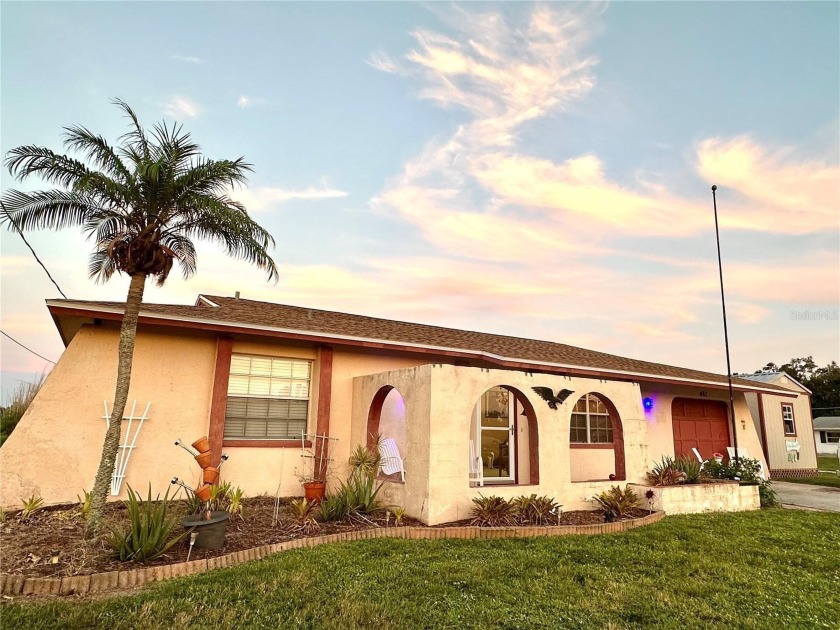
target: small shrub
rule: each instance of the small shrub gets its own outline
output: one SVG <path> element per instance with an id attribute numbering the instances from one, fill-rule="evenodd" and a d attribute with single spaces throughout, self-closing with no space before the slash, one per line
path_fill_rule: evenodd
<path id="1" fill-rule="evenodd" d="M 482 494 L 477 497 L 473 498 L 473 505 L 471 513 L 471 524 L 484 527 L 492 527 L 509 526 L 515 524 L 516 508 L 512 502 L 497 496 L 484 497 Z"/>
<path id="2" fill-rule="evenodd" d="M 210 492 L 209 509 L 216 511 L 225 509 L 225 503 L 228 499 L 228 496 L 231 491 L 231 482 L 225 482 L 211 486 Z"/>
<path id="3" fill-rule="evenodd" d="M 393 513 L 395 521 L 395 526 L 400 526 L 405 515 L 405 509 L 401 507 L 396 507 L 391 510 L 392 514 Z"/>
<path id="4" fill-rule="evenodd" d="M 610 513 L 617 517 L 627 516 L 629 511 L 637 507 L 640 502 L 638 495 L 627 485 L 623 490 L 617 486 L 613 486 L 607 491 L 595 496 L 594 499 L 604 508 L 605 512 Z"/>
<path id="5" fill-rule="evenodd" d="M 290 504 L 294 517 L 294 521 L 290 528 L 293 531 L 298 533 L 309 534 L 320 529 L 315 517 L 317 502 L 308 500 L 304 498 L 292 500 Z"/>
<path id="6" fill-rule="evenodd" d="M 40 496 L 33 494 L 23 502 L 22 510 L 20 514 L 20 519 L 23 521 L 28 521 L 34 513 L 42 507 L 44 503 L 44 499 Z"/>
<path id="7" fill-rule="evenodd" d="M 758 483 L 759 488 L 760 506 L 763 508 L 780 507 L 781 502 L 776 493 L 772 488 L 770 481 L 760 480 Z"/>
<path id="8" fill-rule="evenodd" d="M 646 476 L 649 483 L 656 486 L 671 486 L 676 485 L 682 481 L 683 475 L 681 471 L 676 467 L 674 459 L 668 456 L 663 456 L 660 462 L 656 463 Z"/>
<path id="9" fill-rule="evenodd" d="M 516 523 L 522 525 L 532 524 L 537 525 L 545 525 L 553 521 L 556 523 L 559 517 L 560 505 L 555 502 L 553 498 L 533 494 L 529 496 L 522 496 L 513 500 L 513 504 L 516 512 L 515 519 Z"/>
<path id="10" fill-rule="evenodd" d="M 228 511 L 232 517 L 238 515 L 239 515 L 240 519 L 244 518 L 244 507 L 242 501 L 244 497 L 244 491 L 238 486 L 234 489 L 227 491 L 228 507 Z"/>
<path id="11" fill-rule="evenodd" d="M 33 382 L 20 383 L 10 395 L 0 410 L 0 444 L 1 446 L 13 431 L 35 397 L 46 379 L 46 373 L 42 373 L 37 376 Z"/>
<path id="12" fill-rule="evenodd" d="M 147 499 L 143 498 L 129 486 L 126 505 L 129 522 L 128 530 L 108 524 L 110 531 L 107 542 L 118 559 L 122 561 L 136 560 L 141 561 L 152 560 L 161 556 L 184 537 L 187 532 L 173 537 L 172 533 L 178 521 L 177 516 L 167 516 L 170 503 L 168 488 L 162 501 L 158 495 L 154 501 L 151 496 L 151 483 Z"/>

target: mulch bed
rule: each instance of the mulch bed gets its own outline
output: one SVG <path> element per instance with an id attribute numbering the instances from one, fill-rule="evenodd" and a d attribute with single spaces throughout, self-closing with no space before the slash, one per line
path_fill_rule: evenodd
<path id="1" fill-rule="evenodd" d="M 23 523 L 16 513 L 7 514 L 6 519 L 0 526 L 0 573 L 35 577 L 61 577 L 130 569 L 133 564 L 116 560 L 105 541 L 105 534 L 95 539 L 87 539 L 85 524 L 76 505 L 43 507 Z M 274 524 L 275 499 L 269 496 L 243 499 L 244 517 L 232 516 L 222 550 L 193 549 L 189 560 L 206 559 L 269 544 L 273 544 L 307 536 L 290 530 L 293 520 L 288 498 L 281 500 L 278 523 Z M 371 518 L 373 524 L 355 523 L 321 523 L 319 529 L 308 534 L 315 536 L 379 527 L 395 527 L 392 515 Z M 590 525 L 604 523 L 602 511 L 571 511 L 562 513 L 559 525 Z M 139 566 L 155 566 L 187 561 L 190 538 L 186 537 L 163 556 Z M 106 521 L 120 525 L 127 522 L 125 506 L 121 502 L 108 504 L 106 508 Z M 186 506 L 180 502 L 173 505 L 173 513 L 181 517 L 187 514 Z M 418 521 L 404 516 L 401 526 L 424 526 Z M 648 515 L 649 511 L 636 509 L 628 518 L 638 518 Z M 435 527 L 470 525 L 468 519 Z"/>

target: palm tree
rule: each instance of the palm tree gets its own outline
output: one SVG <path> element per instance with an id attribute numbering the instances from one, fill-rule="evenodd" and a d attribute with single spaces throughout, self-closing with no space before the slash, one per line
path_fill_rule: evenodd
<path id="1" fill-rule="evenodd" d="M 196 254 L 193 238 L 219 242 L 228 255 L 246 260 L 268 273 L 269 279 L 277 279 L 277 268 L 267 249 L 275 244 L 270 234 L 249 217 L 244 206 L 227 196 L 232 187 L 246 183 L 246 174 L 253 169 L 243 160 L 211 160 L 201 156 L 199 147 L 178 124 L 159 123 L 149 132 L 142 127 L 134 111 L 122 100 L 113 100 L 130 121 L 129 130 L 113 147 L 103 138 L 80 126 L 65 127 L 64 147 L 82 157 L 81 161 L 38 146 L 22 146 L 8 152 L 4 163 L 20 182 L 35 174 L 57 188 L 33 192 L 10 191 L 4 195 L 2 223 L 15 230 L 81 228 L 95 243 L 89 266 L 89 275 L 98 282 L 106 282 L 116 271 L 131 277 L 120 333 L 116 392 L 92 494 L 91 523 L 94 533 L 99 529 L 120 439 L 121 424 L 129 389 L 138 317 L 147 277 L 152 276 L 160 287 L 166 280 L 176 261 L 186 279 L 196 272 Z"/>

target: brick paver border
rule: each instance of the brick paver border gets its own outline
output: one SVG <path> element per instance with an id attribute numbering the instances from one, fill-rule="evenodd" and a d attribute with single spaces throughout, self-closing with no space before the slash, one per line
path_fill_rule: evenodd
<path id="1" fill-rule="evenodd" d="M 380 538 L 401 538 L 415 540 L 456 539 L 491 539 L 603 534 L 621 532 L 658 522 L 664 517 L 664 512 L 656 512 L 638 519 L 593 525 L 563 526 L 535 526 L 490 528 L 473 526 L 451 527 L 393 527 L 362 530 L 298 539 L 254 548 L 211 558 L 180 563 L 60 578 L 42 578 L 13 575 L 0 575 L 0 595 L 38 595 L 42 596 L 77 595 L 136 587 L 147 583 L 195 574 L 219 568 L 234 566 L 287 550 L 312 547 L 324 544 Z"/>

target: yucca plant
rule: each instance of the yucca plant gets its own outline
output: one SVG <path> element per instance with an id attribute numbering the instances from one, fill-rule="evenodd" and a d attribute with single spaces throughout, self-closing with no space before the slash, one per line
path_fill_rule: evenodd
<path id="1" fill-rule="evenodd" d="M 378 447 L 378 437 L 372 446 L 358 445 L 349 458 L 349 463 L 352 471 L 369 476 L 375 477 L 379 470 L 381 459 Z"/>
<path id="2" fill-rule="evenodd" d="M 484 497 L 482 494 L 477 497 L 473 498 L 473 505 L 471 513 L 471 524 L 486 527 L 494 527 L 507 526 L 515 524 L 516 508 L 512 502 L 506 499 L 496 496 Z"/>
<path id="3" fill-rule="evenodd" d="M 548 524 L 553 521 L 556 523 L 559 517 L 559 513 L 561 506 L 555 502 L 553 498 L 533 494 L 529 496 L 521 496 L 512 500 L 516 512 L 515 517 L 517 524 L 523 525 L 528 524 L 543 525 Z"/>
<path id="4" fill-rule="evenodd" d="M 315 501 L 309 501 L 304 498 L 291 500 L 290 505 L 293 513 L 294 519 L 293 523 L 290 528 L 292 531 L 305 534 L 309 534 L 319 529 L 319 525 L 315 518 L 316 510 L 318 503 Z"/>
<path id="5" fill-rule="evenodd" d="M 210 492 L 209 509 L 215 511 L 224 509 L 224 504 L 231 490 L 231 482 L 225 482 L 210 486 Z"/>
<path id="6" fill-rule="evenodd" d="M 684 479 L 683 473 L 676 467 L 674 459 L 669 456 L 663 456 L 660 462 L 656 463 L 646 476 L 649 483 L 656 486 L 671 486 L 676 485 Z"/>
<path id="7" fill-rule="evenodd" d="M 44 499 L 40 496 L 34 494 L 24 501 L 20 515 L 20 520 L 24 521 L 28 521 L 36 511 L 43 507 Z"/>
<path id="8" fill-rule="evenodd" d="M 595 496 L 594 499 L 604 508 L 605 512 L 610 513 L 617 517 L 622 517 L 628 515 L 629 511 L 639 506 L 640 498 L 636 494 L 628 485 L 623 489 L 617 486 L 613 486 L 607 491 Z"/>
<path id="9" fill-rule="evenodd" d="M 178 521 L 177 516 L 168 515 L 170 504 L 168 488 L 162 501 L 158 495 L 153 501 L 151 494 L 151 485 L 150 483 L 147 500 L 143 498 L 129 486 L 126 505 L 129 522 L 127 529 L 108 524 L 110 532 L 107 541 L 117 558 L 122 561 L 148 561 L 159 557 L 186 536 L 187 532 L 173 536 L 173 531 Z"/>

